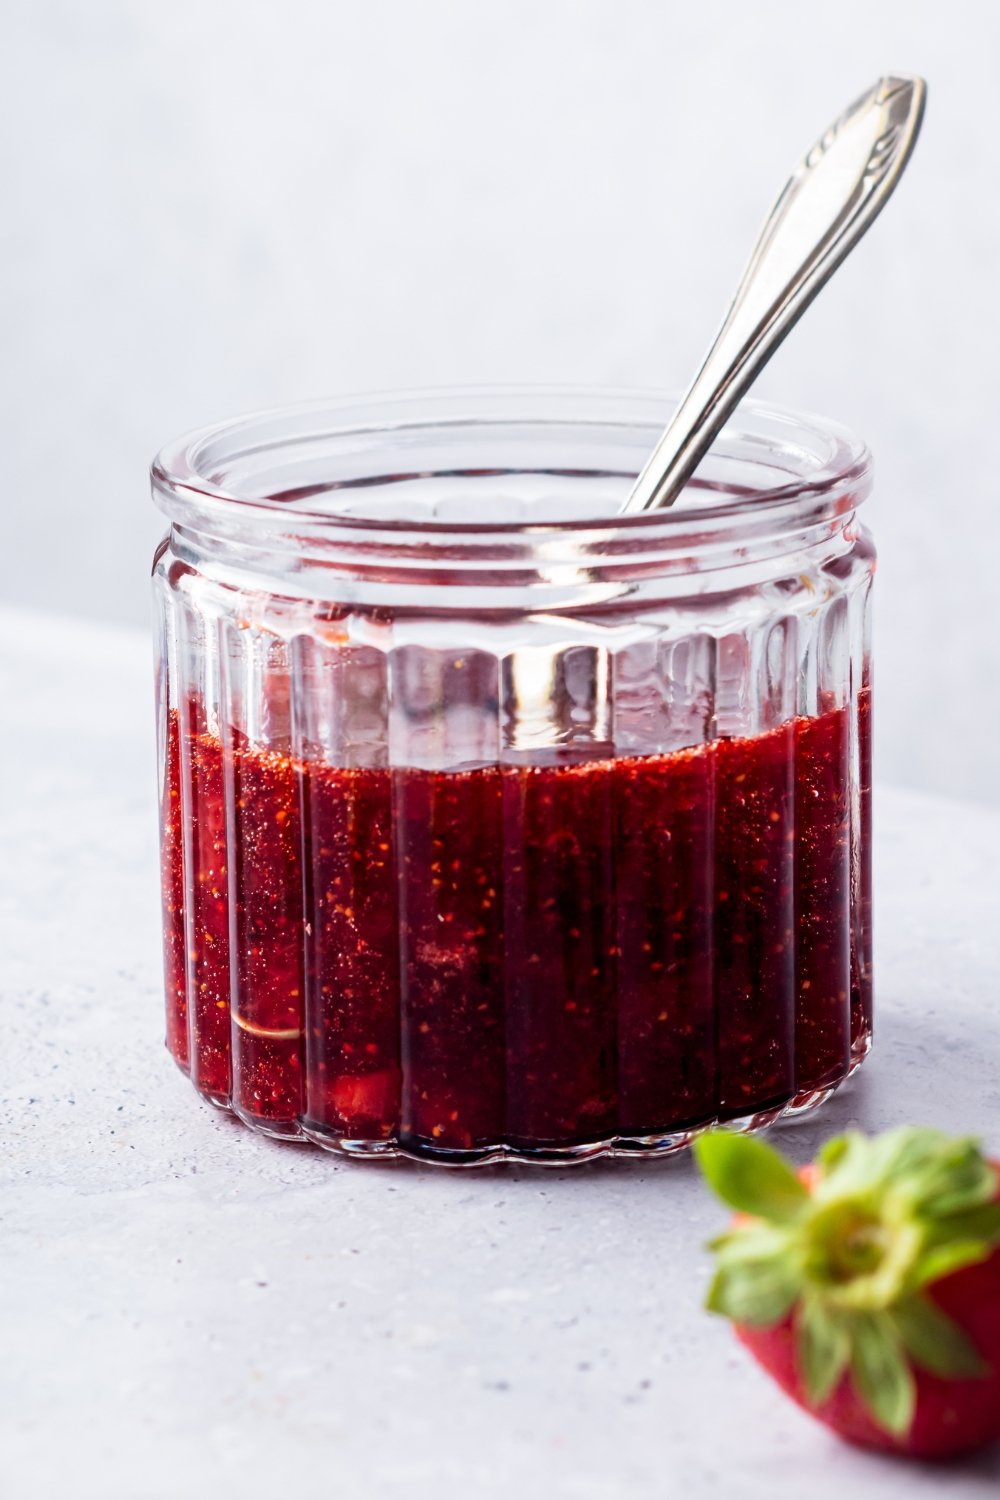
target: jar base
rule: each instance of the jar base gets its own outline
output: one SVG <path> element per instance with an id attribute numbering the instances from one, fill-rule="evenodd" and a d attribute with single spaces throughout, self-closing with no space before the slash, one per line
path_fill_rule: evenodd
<path id="1" fill-rule="evenodd" d="M 223 1095 L 216 1095 L 208 1091 L 199 1088 L 197 1091 L 202 1099 L 216 1108 L 229 1113 L 233 1113 L 232 1105 L 229 1098 Z"/>
<path id="2" fill-rule="evenodd" d="M 645 1135 L 623 1135 L 615 1138 L 608 1154 L 620 1158 L 659 1158 L 676 1154 L 686 1149 L 698 1135 L 711 1128 L 716 1122 L 712 1120 L 695 1126 L 675 1131 L 654 1133 Z"/>
<path id="3" fill-rule="evenodd" d="M 456 1168 L 481 1166 L 499 1163 L 562 1167 L 609 1157 L 627 1159 L 658 1159 L 683 1152 L 697 1136 L 718 1125 L 739 1133 L 757 1133 L 780 1120 L 793 1123 L 818 1109 L 857 1071 L 872 1050 L 870 1032 L 852 1052 L 850 1067 L 841 1079 L 819 1088 L 802 1091 L 785 1104 L 722 1120 L 714 1118 L 677 1130 L 637 1135 L 619 1135 L 588 1143 L 569 1145 L 512 1146 L 501 1142 L 470 1150 L 457 1150 L 422 1141 L 401 1143 L 397 1138 L 353 1139 L 338 1135 L 328 1127 L 305 1121 L 266 1121 L 236 1106 L 230 1099 L 198 1089 L 199 1096 L 218 1110 L 232 1114 L 251 1130 L 271 1138 L 311 1144 L 354 1161 L 404 1159 Z"/>
<path id="4" fill-rule="evenodd" d="M 727 1129 L 736 1133 L 753 1133 L 767 1128 L 781 1118 L 788 1106 L 782 1103 L 742 1116 L 722 1118 L 718 1123 Z"/>
<path id="5" fill-rule="evenodd" d="M 353 1160 L 384 1160 L 397 1157 L 401 1154 L 394 1138 L 376 1139 L 354 1139 L 336 1134 L 330 1127 L 318 1125 L 314 1122 L 301 1121 L 301 1130 L 303 1138 L 310 1143 L 323 1149 L 346 1157 Z"/>
<path id="6" fill-rule="evenodd" d="M 852 1075 L 863 1062 L 870 1052 L 872 1047 L 872 1031 L 868 1029 L 852 1044 L 851 1055 L 851 1061 L 848 1076 Z"/>
<path id="7" fill-rule="evenodd" d="M 715 1117 L 679 1129 L 638 1135 L 618 1135 L 564 1146 L 493 1143 L 463 1151 L 420 1140 L 378 1139 L 351 1139 L 310 1121 L 264 1121 L 224 1099 L 204 1094 L 206 1101 L 233 1114 L 252 1130 L 275 1139 L 313 1145 L 354 1162 L 368 1162 L 401 1159 L 454 1169 L 464 1169 L 503 1163 L 512 1165 L 563 1168 L 604 1158 L 656 1160 L 687 1150 L 696 1137 L 719 1124 L 738 1133 L 757 1133 L 780 1121 L 795 1122 L 822 1106 L 863 1062 L 870 1048 L 870 1039 L 866 1048 L 855 1057 L 848 1074 L 832 1084 L 799 1093 L 790 1101 L 722 1120 Z"/>
<path id="8" fill-rule="evenodd" d="M 232 1101 L 230 1108 L 241 1122 L 258 1133 L 280 1140 L 287 1140 L 304 1143 L 307 1139 L 300 1123 L 296 1120 L 285 1121 L 277 1120 L 266 1120 L 250 1114 Z"/>
<path id="9" fill-rule="evenodd" d="M 782 1119 L 795 1119 L 816 1109 L 830 1097 L 843 1080 L 836 1083 L 799 1093 L 787 1104 L 781 1114 Z"/>

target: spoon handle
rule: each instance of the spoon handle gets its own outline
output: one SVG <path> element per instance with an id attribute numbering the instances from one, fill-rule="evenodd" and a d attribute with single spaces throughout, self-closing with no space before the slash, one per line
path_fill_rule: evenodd
<path id="1" fill-rule="evenodd" d="M 915 144 L 923 115 L 927 84 L 919 77 L 886 76 L 846 109 L 797 166 L 778 197 L 758 237 L 728 313 L 700 369 L 638 479 L 621 513 L 631 514 L 672 504 L 738 403 L 803 312 L 871 224 L 895 188 Z"/>

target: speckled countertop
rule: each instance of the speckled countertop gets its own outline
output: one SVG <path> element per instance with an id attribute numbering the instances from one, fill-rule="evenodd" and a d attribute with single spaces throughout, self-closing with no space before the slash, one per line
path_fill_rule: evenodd
<path id="1" fill-rule="evenodd" d="M 865 1497 L 996 1496 L 1000 1482 L 1000 1450 L 951 1470 L 922 1469 L 849 1451 L 791 1406 L 750 1363 L 723 1324 L 700 1311 L 709 1264 L 700 1246 L 723 1220 L 684 1158 L 645 1165 L 622 1161 L 550 1172 L 507 1167 L 453 1174 L 405 1163 L 359 1166 L 254 1136 L 199 1101 L 163 1050 L 149 648 L 141 634 L 0 610 L 0 702 L 3 706 L 0 860 L 0 1162 L 0 1491 L 6 1500 L 197 1500 L 211 1496 L 321 1495 L 326 1500 L 500 1500 L 620 1500 Z M 781 1145 L 800 1158 L 835 1127 L 921 1120 L 979 1133 L 1000 1150 L 1000 812 L 882 788 L 877 800 L 877 1043 L 867 1066 L 812 1122 L 778 1130 Z"/>

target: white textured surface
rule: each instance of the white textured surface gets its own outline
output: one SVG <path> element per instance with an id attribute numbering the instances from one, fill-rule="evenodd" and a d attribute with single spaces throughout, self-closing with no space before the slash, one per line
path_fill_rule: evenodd
<path id="1" fill-rule="evenodd" d="M 213 1495 L 321 1495 L 332 1500 L 507 1500 L 623 1500 L 864 1497 L 995 1496 L 1000 1475 L 1000 1451 L 950 1471 L 917 1469 L 846 1450 L 782 1398 L 736 1346 L 726 1326 L 700 1311 L 708 1264 L 700 1245 L 723 1218 L 683 1159 L 659 1164 L 608 1163 L 557 1173 L 498 1168 L 456 1175 L 405 1164 L 362 1167 L 254 1136 L 199 1102 L 162 1047 L 148 647 L 141 635 L 13 613 L 0 613 L 0 702 L 4 707 L 0 873 L 2 1190 L 0 1194 L 0 1488 L 5 1500 L 196 1500 Z M 868 1066 L 812 1124 L 780 1132 L 796 1156 L 848 1120 L 872 1128 L 911 1118 L 979 1132 L 1000 1148 L 1000 1004 L 997 999 L 1000 812 L 883 789 L 878 797 L 878 1039 Z"/>

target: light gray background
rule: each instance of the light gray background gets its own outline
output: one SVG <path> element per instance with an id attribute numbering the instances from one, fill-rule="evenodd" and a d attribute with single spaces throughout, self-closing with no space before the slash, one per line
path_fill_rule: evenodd
<path id="1" fill-rule="evenodd" d="M 878 773 L 882 779 L 999 802 L 1000 654 L 992 595 L 1000 542 L 993 460 L 1000 234 L 996 133 L 1000 12 L 985 0 L 697 0 L 175 0 L 6 0 L 0 11 L 0 363 L 2 367 L 0 599 L 144 625 L 149 553 L 160 526 L 146 499 L 146 465 L 157 446 L 183 429 L 245 410 L 326 393 L 472 382 L 541 381 L 674 387 L 685 383 L 712 332 L 771 196 L 803 149 L 854 95 L 885 70 L 920 71 L 931 81 L 925 135 L 897 199 L 761 380 L 758 395 L 835 417 L 862 432 L 875 450 L 879 479 L 870 512 L 882 555 L 878 605 Z"/>

